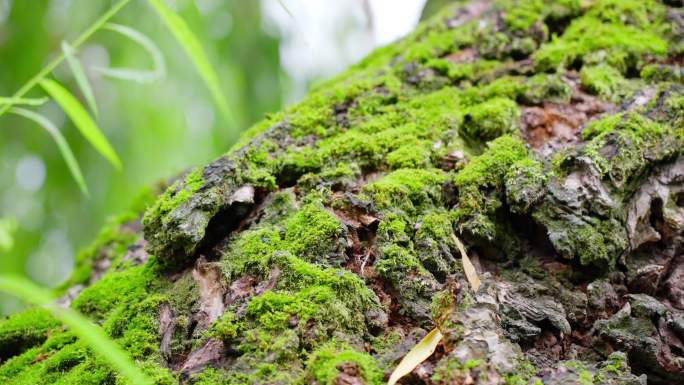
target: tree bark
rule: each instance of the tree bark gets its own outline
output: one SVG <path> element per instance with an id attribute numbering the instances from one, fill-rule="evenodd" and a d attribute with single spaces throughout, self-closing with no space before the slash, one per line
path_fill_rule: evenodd
<path id="1" fill-rule="evenodd" d="M 406 384 L 684 384 L 684 88 L 681 83 L 684 12 L 679 1 L 614 0 L 576 1 L 477 0 L 450 6 L 419 26 L 409 37 L 377 51 L 346 72 L 315 88 L 304 101 L 257 124 L 225 155 L 176 179 L 157 199 L 146 198 L 130 212 L 112 221 L 93 245 L 79 255 L 75 276 L 60 289 L 61 301 L 96 321 L 160 384 L 382 384 L 399 361 L 430 330 L 437 327 L 444 336 L 436 352 L 402 381 Z M 0 322 L 0 379 L 9 384 L 62 383 L 112 384 L 125 381 L 40 309 L 31 309 Z M 483 284 L 476 292 L 468 285 L 454 236 L 462 240 Z"/>

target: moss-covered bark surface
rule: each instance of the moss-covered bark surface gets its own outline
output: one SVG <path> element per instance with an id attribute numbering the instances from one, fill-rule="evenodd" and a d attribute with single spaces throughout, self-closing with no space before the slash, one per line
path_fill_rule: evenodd
<path id="1" fill-rule="evenodd" d="M 437 326 L 445 336 L 436 353 L 403 381 L 410 384 L 684 384 L 684 59 L 684 8 L 679 0 L 495 0 L 459 3 L 442 11 L 404 40 L 379 50 L 351 69 L 314 89 L 304 101 L 257 124 L 224 156 L 179 178 L 143 212 L 136 210 L 109 225 L 97 242 L 80 256 L 76 275 L 61 289 L 62 301 L 96 321 L 160 384 L 382 384 L 399 359 L 431 329 Z M 124 380 L 43 310 L 32 309 L 0 321 L 0 382 L 7 384 L 125 384 Z M 474 293 L 465 281 L 453 234 L 463 240 L 482 278 L 483 286 Z"/>

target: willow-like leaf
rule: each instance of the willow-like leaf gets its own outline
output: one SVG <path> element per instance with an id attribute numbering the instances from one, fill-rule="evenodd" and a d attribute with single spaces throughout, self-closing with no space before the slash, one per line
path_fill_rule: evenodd
<path id="1" fill-rule="evenodd" d="M 94 66 L 92 69 L 107 77 L 144 83 L 150 83 L 166 76 L 166 64 L 162 52 L 154 42 L 148 37 L 142 33 L 128 26 L 111 23 L 106 23 L 103 28 L 120 34 L 135 42 L 145 49 L 151 57 L 153 62 L 153 70 L 143 70 L 131 68 L 113 68 Z"/>
<path id="2" fill-rule="evenodd" d="M 234 125 L 234 119 L 231 113 L 224 95 L 221 90 L 218 77 L 203 49 L 198 39 L 181 17 L 170 9 L 168 7 L 163 0 L 148 0 L 151 5 L 162 19 L 191 60 L 210 91 L 220 111 L 229 124 Z"/>
<path id="3" fill-rule="evenodd" d="M 66 89 L 54 80 L 48 79 L 44 79 L 39 83 L 45 90 L 62 108 L 74 123 L 81 133 L 100 154 L 108 160 L 115 168 L 120 170 L 122 167 L 121 161 L 105 136 L 98 127 L 78 100 Z"/>
<path id="4" fill-rule="evenodd" d="M 80 61 L 76 55 L 76 50 L 66 41 L 62 41 L 61 47 L 68 64 L 85 99 L 88 104 L 90 109 L 96 118 L 97 118 L 99 114 L 96 102 L 92 88 L 86 74 Z"/>
<path id="5" fill-rule="evenodd" d="M 15 105 L 39 106 L 45 103 L 50 99 L 46 98 L 20 98 L 4 97 L 0 97 L 0 105 L 6 105 L 10 106 Z"/>
<path id="6" fill-rule="evenodd" d="M 66 140 L 58 129 L 53 123 L 43 116 L 32 111 L 17 107 L 11 108 L 10 112 L 26 118 L 36 123 L 42 127 L 51 135 L 67 165 L 70 172 L 83 194 L 88 196 L 89 194 L 85 181 L 78 163 Z"/>
<path id="7" fill-rule="evenodd" d="M 13 295 L 30 304 L 43 307 L 64 324 L 97 354 L 131 382 L 135 385 L 149 385 L 153 383 L 149 377 L 138 368 L 124 350 L 109 337 L 97 326 L 80 314 L 68 308 L 62 308 L 54 304 L 54 300 L 48 292 L 24 278 L 10 275 L 0 275 L 0 291 Z"/>
<path id="8" fill-rule="evenodd" d="M 432 355 L 444 335 L 436 328 L 430 332 L 416 345 L 407 353 L 395 369 L 389 378 L 388 385 L 395 385 L 399 379 L 410 373 L 419 365 Z"/>
<path id="9" fill-rule="evenodd" d="M 474 266 L 471 261 L 466 252 L 463 244 L 457 236 L 452 233 L 452 237 L 456 244 L 462 257 L 462 261 L 465 275 L 471 287 L 474 291 L 478 291 L 481 285 L 481 281 Z"/>

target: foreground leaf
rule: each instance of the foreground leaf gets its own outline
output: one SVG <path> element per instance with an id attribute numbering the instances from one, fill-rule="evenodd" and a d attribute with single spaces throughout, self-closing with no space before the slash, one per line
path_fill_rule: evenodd
<path id="1" fill-rule="evenodd" d="M 138 82 L 139 83 L 150 83 L 166 76 L 166 64 L 161 51 L 151 39 L 142 33 L 128 26 L 111 23 L 107 23 L 103 28 L 120 34 L 139 44 L 148 52 L 152 59 L 153 63 L 153 70 L 143 70 L 131 68 L 110 68 L 97 66 L 92 69 L 107 77 Z"/>
<path id="2" fill-rule="evenodd" d="M 76 51 L 67 41 L 62 41 L 62 50 L 79 87 L 88 104 L 90 109 L 97 118 L 98 116 L 98 110 L 93 91 L 80 61 L 76 56 Z"/>
<path id="3" fill-rule="evenodd" d="M 100 357 L 110 363 L 121 375 L 125 377 L 134 385 L 152 385 L 150 378 L 139 369 L 125 352 L 108 336 L 97 326 L 80 314 L 68 308 L 62 308 L 56 305 L 52 297 L 48 292 L 22 277 L 7 275 L 0 275 L 0 291 L 16 296 L 25 302 L 37 306 L 42 306 L 67 326 Z"/>
<path id="4" fill-rule="evenodd" d="M 462 257 L 462 261 L 465 275 L 471 287 L 474 291 L 478 291 L 481 285 L 481 281 L 474 266 L 471 261 L 466 252 L 463 243 L 455 236 L 457 235 L 452 234 L 453 239 L 456 243 Z"/>
<path id="5" fill-rule="evenodd" d="M 3 106 L 10 105 L 8 106 L 17 105 L 39 106 L 45 103 L 50 99 L 46 98 L 20 98 L 4 97 L 0 97 L 0 105 L 5 105 Z"/>
<path id="6" fill-rule="evenodd" d="M 442 339 L 443 335 L 436 327 L 430 332 L 415 346 L 410 350 L 395 369 L 389 379 L 388 385 L 395 385 L 399 379 L 411 372 L 419 365 L 433 354 L 437 346 Z"/>
<path id="7" fill-rule="evenodd" d="M 89 195 L 85 181 L 78 163 L 66 140 L 58 129 L 53 123 L 43 116 L 32 111 L 21 108 L 15 107 L 10 110 L 10 112 L 21 116 L 33 121 L 45 129 L 50 134 L 57 145 L 59 150 L 67 165 L 72 176 L 84 195 Z"/>
<path id="8" fill-rule="evenodd" d="M 88 114 L 84 108 L 71 93 L 54 80 L 48 79 L 44 79 L 39 83 L 51 97 L 59 104 L 74 123 L 81 133 L 100 154 L 108 160 L 115 168 L 120 170 L 122 166 L 120 159 L 104 135 Z"/>
<path id="9" fill-rule="evenodd" d="M 208 59 L 198 39 L 181 17 L 170 9 L 168 7 L 163 0 L 148 0 L 159 15 L 190 58 L 209 89 L 219 109 L 229 123 L 234 125 L 234 120 L 229 108 L 225 97 L 219 85 L 219 79 Z"/>

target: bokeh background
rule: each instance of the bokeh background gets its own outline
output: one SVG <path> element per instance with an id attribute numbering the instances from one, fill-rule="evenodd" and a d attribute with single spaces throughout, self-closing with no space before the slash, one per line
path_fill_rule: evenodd
<path id="1" fill-rule="evenodd" d="M 0 116 L 0 271 L 26 275 L 41 285 L 54 287 L 70 275 L 75 253 L 95 236 L 107 217 L 126 208 L 142 189 L 192 166 L 206 162 L 226 151 L 240 132 L 261 119 L 265 113 L 276 111 L 302 98 L 312 83 L 331 76 L 363 57 L 374 48 L 388 43 L 411 31 L 424 12 L 433 12 L 440 0 L 394 0 L 167 0 L 168 4 L 183 17 L 200 39 L 218 74 L 237 125 L 230 127 L 216 110 L 209 93 L 187 57 L 145 0 L 134 0 L 111 21 L 136 28 L 152 39 L 163 52 L 167 65 L 167 77 L 149 84 L 141 84 L 103 78 L 88 69 L 94 66 L 149 68 L 152 61 L 141 47 L 119 35 L 104 31 L 98 32 L 78 51 L 93 88 L 100 112 L 98 122 L 125 164 L 119 173 L 88 145 L 57 105 L 51 102 L 34 109 L 57 125 L 71 146 L 82 168 L 91 195 L 88 199 L 79 191 L 51 137 L 32 122 L 8 115 Z M 59 52 L 62 39 L 71 41 L 115 2 L 107 0 L 0 0 L 0 96 L 10 96 Z M 81 98 L 75 81 L 67 65 L 63 63 L 52 75 Z M 21 305 L 9 297 L 0 295 L 0 315 L 17 309 Z M 37 89 L 28 96 L 42 96 Z"/>

